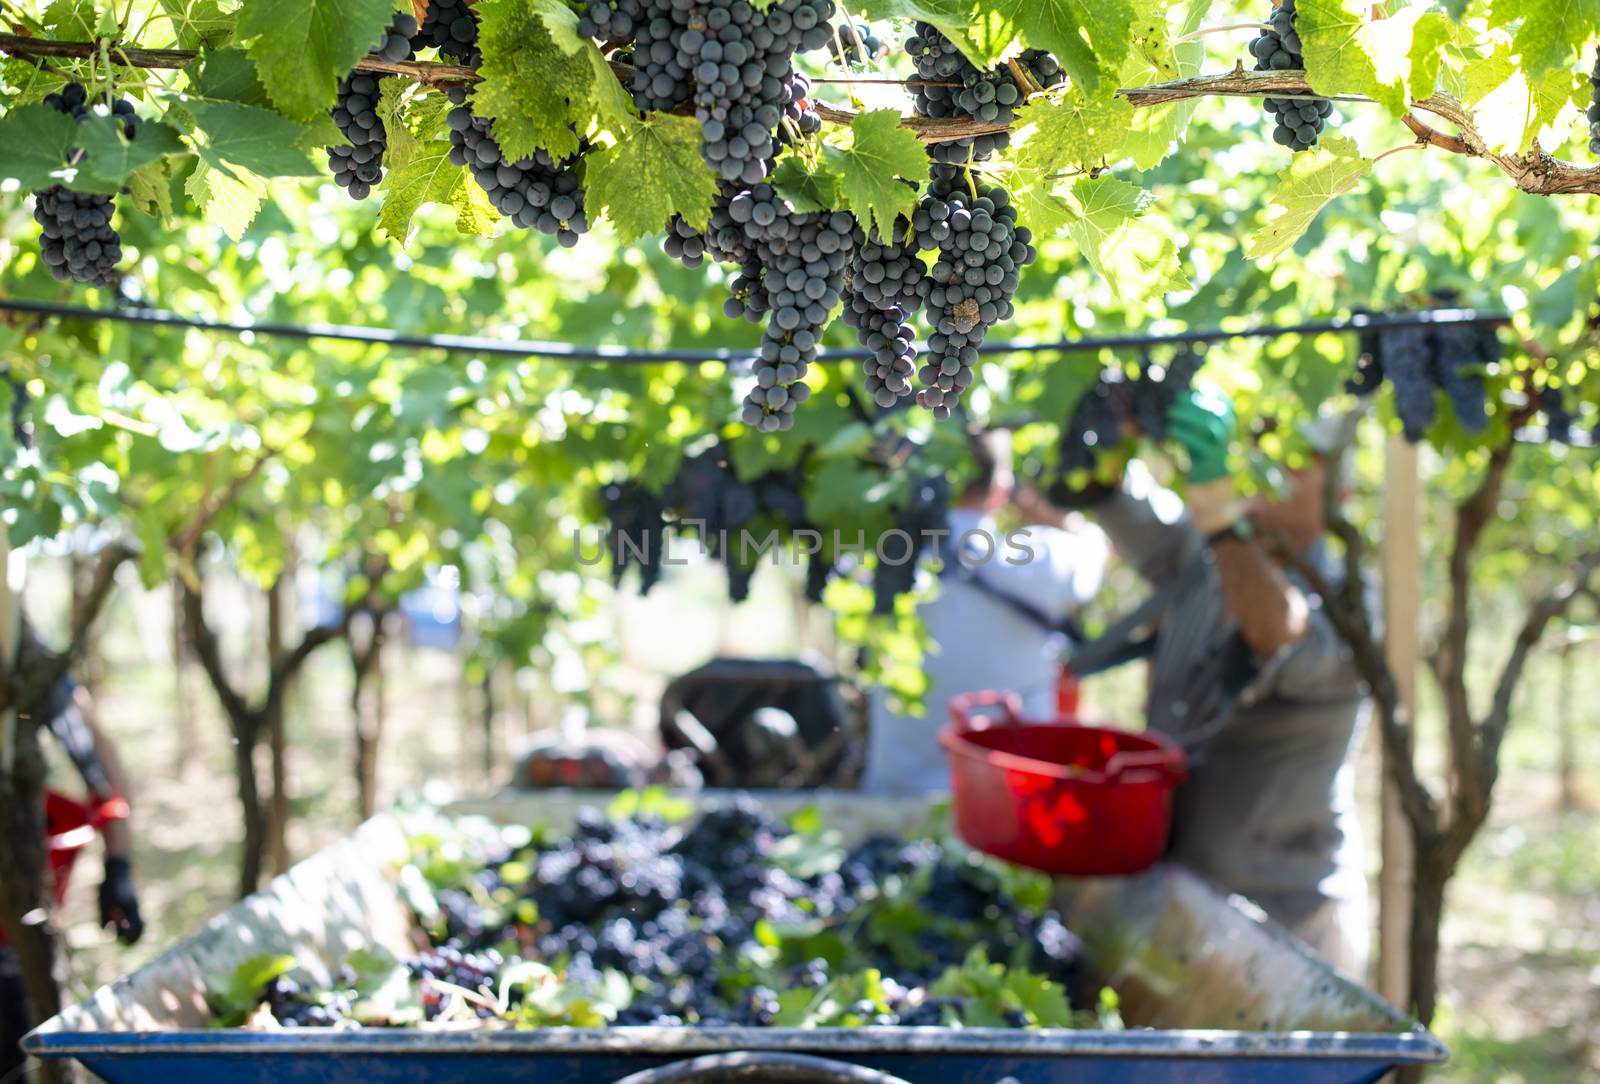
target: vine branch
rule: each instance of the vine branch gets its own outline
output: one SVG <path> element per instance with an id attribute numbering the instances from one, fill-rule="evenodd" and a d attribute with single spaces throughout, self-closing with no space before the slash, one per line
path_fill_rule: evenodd
<path id="1" fill-rule="evenodd" d="M 1443 135 L 1410 114 L 1402 119 L 1423 143 L 1456 154 L 1484 159 L 1503 171 L 1520 190 L 1539 195 L 1600 194 L 1600 166 L 1582 166 L 1550 156 L 1536 147 L 1526 152 L 1508 153 L 1493 150 L 1477 128 L 1469 108 L 1449 94 L 1437 93 L 1411 103 L 1413 108 L 1437 116 L 1457 128 L 1460 136 Z M 1371 103 L 1374 99 L 1359 95 L 1321 95 L 1308 85 L 1303 71 L 1248 71 L 1237 65 L 1233 71 L 1115 91 L 1135 109 L 1207 97 L 1280 97 Z M 460 65 L 423 61 L 390 62 L 372 55 L 357 61 L 356 70 L 398 75 L 434 87 L 471 84 L 481 79 L 475 70 Z M 1008 125 L 978 123 L 967 119 L 904 116 L 899 123 L 924 142 L 942 142 L 1007 131 Z M 96 58 L 103 43 L 57 41 L 12 34 L 0 34 L 0 53 L 22 57 Z M 106 43 L 107 52 L 118 63 L 141 68 L 182 68 L 197 58 L 194 51 L 145 49 Z M 857 116 L 857 110 L 814 100 L 816 112 L 829 123 L 848 125 Z M 610 59 L 610 68 L 626 81 L 632 79 L 632 66 Z"/>
<path id="2" fill-rule="evenodd" d="M 1600 167 L 1582 166 L 1550 156 L 1536 147 L 1528 152 L 1508 153 L 1493 150 L 1478 129 L 1469 108 L 1450 94 L 1437 93 L 1411 102 L 1413 109 L 1435 115 L 1458 129 L 1459 136 L 1443 135 L 1410 114 L 1401 119 L 1423 142 L 1448 152 L 1487 160 L 1505 173 L 1520 190 L 1538 195 L 1577 194 L 1600 194 Z M 1209 96 L 1310 98 L 1325 97 L 1336 101 L 1373 102 L 1368 96 L 1320 96 L 1308 84 L 1302 71 L 1247 71 L 1237 66 L 1233 71 L 1134 88 L 1123 88 L 1115 92 L 1136 109 Z"/>

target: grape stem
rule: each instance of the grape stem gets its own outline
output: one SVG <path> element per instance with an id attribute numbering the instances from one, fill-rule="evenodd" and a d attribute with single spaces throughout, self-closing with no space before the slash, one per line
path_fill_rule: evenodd
<path id="1" fill-rule="evenodd" d="M 1006 60 L 1006 64 L 1012 76 L 1016 80 L 1026 99 L 1041 93 L 1043 89 L 1019 63 L 1015 58 Z"/>
<path id="2" fill-rule="evenodd" d="M 1259 30 L 1264 31 L 1273 29 L 1269 24 L 1249 22 L 1203 27 L 1194 31 L 1171 40 L 1173 44 L 1182 44 L 1212 34 L 1226 33 L 1241 30 Z"/>
<path id="3" fill-rule="evenodd" d="M 1382 152 L 1374 157 L 1372 161 L 1373 165 L 1392 155 L 1406 151 L 1424 149 L 1428 144 L 1422 141 L 1415 141 L 1410 143 L 1399 145 Z"/>

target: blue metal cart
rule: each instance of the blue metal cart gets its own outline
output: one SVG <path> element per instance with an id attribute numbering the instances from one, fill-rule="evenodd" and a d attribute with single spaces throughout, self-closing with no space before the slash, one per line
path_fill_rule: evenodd
<path id="1" fill-rule="evenodd" d="M 1177 867 L 1163 865 L 1135 878 L 1062 881 L 1057 900 L 1107 982 L 1118 990 L 1130 1030 L 1117 1032 L 906 1028 L 819 1029 L 719 1028 L 304 1030 L 272 1032 L 207 1029 L 205 981 L 262 952 L 289 953 L 317 980 L 355 948 L 376 943 L 403 955 L 411 943 L 411 923 L 395 877 L 407 850 L 397 821 L 382 815 L 223 914 L 142 970 L 107 986 L 30 1034 L 24 1046 L 37 1057 L 75 1057 L 110 1084 L 399 1084 L 476 1084 L 499 1079 L 545 1084 L 1019 1084 L 1367 1084 L 1399 1064 L 1443 1061 L 1444 1046 L 1236 898 L 1229 898 Z M 842 794 L 762 795 L 779 814 L 815 801 L 831 824 L 852 835 L 904 830 L 922 821 L 925 805 Z M 581 805 L 610 797 L 566 791 L 488 799 L 465 810 L 501 819 L 562 827 Z"/>

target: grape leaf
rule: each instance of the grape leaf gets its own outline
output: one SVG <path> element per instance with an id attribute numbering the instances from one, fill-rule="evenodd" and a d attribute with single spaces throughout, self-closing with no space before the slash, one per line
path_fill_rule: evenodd
<path id="1" fill-rule="evenodd" d="M 303 121 L 331 108 L 335 101 L 338 81 L 355 67 L 356 62 L 379 43 L 394 13 L 394 0 L 251 0 L 238 8 L 238 34 L 241 40 L 255 39 L 246 48 L 273 103 L 286 115 Z"/>
<path id="2" fill-rule="evenodd" d="M 556 0 L 532 0 L 537 14 L 544 23 L 554 43 L 562 53 L 578 56 L 590 65 L 593 75 L 590 97 L 597 114 L 603 121 L 620 122 L 638 115 L 630 93 L 624 88 L 595 43 L 577 33 L 577 16 L 571 9 Z"/>
<path id="3" fill-rule="evenodd" d="M 24 189 L 43 189 L 59 183 L 67 170 L 66 162 L 77 133 L 77 124 L 72 118 L 45 104 L 33 104 L 12 109 L 0 118 L 0 146 L 6 147 L 6 153 L 0 156 L 0 178 L 17 180 Z"/>
<path id="4" fill-rule="evenodd" d="M 705 229 L 716 192 L 716 178 L 700 157 L 700 126 L 691 118 L 658 113 L 628 126 L 617 143 L 587 156 L 586 181 L 591 219 L 604 211 L 625 244 L 661 232 L 675 212 L 696 228 Z"/>
<path id="5" fill-rule="evenodd" d="M 1178 244 L 1170 224 L 1162 216 L 1147 213 L 1152 194 L 1131 183 L 1108 177 L 1094 179 L 1082 178 L 1070 190 L 1078 211 L 1066 228 L 1086 258 L 1118 297 L 1126 302 L 1165 291 L 1186 289 L 1190 285 L 1180 265 Z"/>
<path id="6" fill-rule="evenodd" d="M 857 7 L 871 20 L 913 20 L 929 23 L 951 40 L 974 65 L 983 70 L 991 69 L 1009 54 L 1017 52 L 1018 27 L 1009 15 L 986 3 L 981 4 L 968 0 L 864 0 Z M 1017 7 L 1024 4 L 1057 5 L 1068 0 L 1010 0 Z"/>
<path id="7" fill-rule="evenodd" d="M 482 0 L 475 7 L 480 19 L 480 44 L 484 57 L 480 72 L 484 80 L 473 91 L 474 112 L 492 119 L 492 132 L 508 161 L 531 157 L 541 148 L 560 159 L 578 151 L 579 140 L 572 123 L 588 121 L 593 69 L 582 56 L 564 54 L 555 44 L 543 19 L 528 7 L 527 0 Z"/>
<path id="8" fill-rule="evenodd" d="M 1558 69 L 1547 72 L 1531 83 L 1526 72 L 1502 55 L 1472 65 L 1467 68 L 1467 100 L 1474 108 L 1474 116 L 1479 133 L 1492 151 L 1516 151 L 1526 149 L 1559 118 L 1564 107 L 1579 93 L 1586 98 L 1589 87 L 1586 73 Z M 1563 142 L 1566 132 L 1555 132 L 1551 145 Z"/>
<path id="9" fill-rule="evenodd" d="M 168 160 L 163 159 L 152 163 L 136 171 L 128 180 L 129 197 L 135 206 L 158 219 L 164 219 L 172 215 L 171 181 L 174 173 Z"/>
<path id="10" fill-rule="evenodd" d="M 778 194 L 797 211 L 803 213 L 840 209 L 839 174 L 825 166 L 810 171 L 798 155 L 788 154 L 780 160 L 770 180 Z"/>
<path id="11" fill-rule="evenodd" d="M 236 48 L 225 48 L 208 53 L 200 60 L 184 69 L 192 84 L 192 97 L 223 101 L 230 101 L 253 106 L 267 107 L 270 102 L 262 85 L 255 64 L 245 52 Z"/>
<path id="12" fill-rule="evenodd" d="M 185 191 L 201 211 L 205 222 L 222 230 L 231 239 L 237 242 L 254 219 L 267 195 L 267 184 L 262 178 L 242 170 L 226 171 L 211 164 L 203 156 L 185 183 Z"/>
<path id="13" fill-rule="evenodd" d="M 1103 81 L 1111 82 L 1130 50 L 1135 30 L 1135 12 L 1129 0 L 1001 0 L 1000 9 L 1019 29 L 1029 46 L 1046 50 L 1054 54 L 1077 86 L 1090 91 L 1098 89 Z M 1153 28 L 1148 17 L 1139 21 L 1141 31 L 1148 32 Z"/>
<path id="14" fill-rule="evenodd" d="M 193 100 L 186 103 L 205 139 L 197 142 L 197 153 L 212 166 L 226 171 L 231 166 L 238 166 L 260 176 L 318 176 L 322 172 L 296 144 L 304 134 L 304 127 L 285 117 L 265 109 L 228 102 L 205 102 Z"/>
<path id="15" fill-rule="evenodd" d="M 172 29 L 174 44 L 190 49 L 227 41 L 233 30 L 233 17 L 231 13 L 224 13 L 216 0 L 160 0 L 160 6 L 168 16 Z"/>
<path id="16" fill-rule="evenodd" d="M 891 234 L 896 215 L 911 216 L 918 199 L 918 188 L 902 182 L 906 180 L 919 187 L 928 183 L 929 160 L 920 140 L 909 130 L 900 126 L 900 115 L 895 110 L 879 110 L 857 114 L 851 122 L 852 144 L 846 148 L 824 145 L 824 160 L 837 175 L 838 196 L 844 207 L 855 213 L 862 225 L 875 225 L 881 237 Z"/>
<path id="17" fill-rule="evenodd" d="M 415 148 L 410 155 L 390 168 L 379 185 L 386 195 L 378 217 L 378 231 L 405 246 L 412 236 L 412 221 L 419 208 L 428 203 L 453 203 L 457 187 L 468 182 L 462 167 L 454 166 L 449 159 L 451 145 L 445 140 L 430 140 Z"/>
<path id="18" fill-rule="evenodd" d="M 1322 94 L 1361 94 L 1373 97 L 1397 117 L 1407 111 L 1416 86 L 1427 85 L 1421 96 L 1430 93 L 1437 78 L 1441 50 L 1454 36 L 1454 24 L 1441 12 L 1427 12 L 1419 6 L 1404 8 L 1391 17 L 1378 20 L 1369 19 L 1371 7 L 1365 0 L 1303 0 L 1297 5 L 1295 26 L 1302 39 L 1309 83 Z"/>
<path id="19" fill-rule="evenodd" d="M 1148 30 L 1136 38 L 1117 80 L 1119 86 L 1139 86 L 1200 74 L 1206 48 L 1200 38 L 1174 45 L 1165 15 L 1157 0 L 1139 0 L 1140 5 L 1153 4 L 1154 10 L 1140 13 L 1140 18 L 1148 21 Z M 1164 160 L 1174 143 L 1183 138 L 1198 103 L 1194 98 L 1182 101 L 1133 111 L 1122 149 L 1140 170 L 1149 170 Z M 1199 29 L 1212 0 L 1191 0 L 1180 32 L 1186 34 Z"/>
<path id="20" fill-rule="evenodd" d="M 1600 31 L 1600 5 L 1593 0 L 1495 0 L 1490 9 L 1490 24 L 1497 27 L 1516 24 L 1511 47 L 1520 56 L 1522 68 L 1536 81 L 1555 69 L 1573 69 L 1580 48 Z"/>
<path id="21" fill-rule="evenodd" d="M 1245 245 L 1245 255 L 1253 259 L 1270 258 L 1288 250 L 1329 202 L 1353 189 L 1357 183 L 1371 172 L 1372 160 L 1362 157 L 1353 140 L 1343 137 L 1324 137 L 1317 148 L 1296 154 L 1273 198 L 1267 223 L 1248 238 Z"/>
<path id="22" fill-rule="evenodd" d="M 1133 118 L 1132 106 L 1108 87 L 1091 98 L 1075 88 L 1059 98 L 1039 97 L 1025 104 L 1018 112 L 1013 138 L 1020 144 L 1014 157 L 1020 169 L 1057 174 L 1072 167 L 1089 168 L 1098 165 L 1122 144 Z"/>
<path id="23" fill-rule="evenodd" d="M 141 121 L 132 140 L 125 137 L 121 123 L 109 116 L 89 115 L 78 127 L 76 146 L 84 152 L 80 174 L 73 185 L 81 189 L 114 195 L 118 193 L 131 174 L 143 167 L 170 155 L 185 153 L 186 149 L 176 129 L 162 122 L 149 119 Z"/>
<path id="24" fill-rule="evenodd" d="M 489 238 L 494 236 L 501 215 L 493 206 L 486 192 L 477 183 L 470 183 L 464 175 L 451 195 L 450 202 L 456 213 L 456 228 L 460 234 Z"/>

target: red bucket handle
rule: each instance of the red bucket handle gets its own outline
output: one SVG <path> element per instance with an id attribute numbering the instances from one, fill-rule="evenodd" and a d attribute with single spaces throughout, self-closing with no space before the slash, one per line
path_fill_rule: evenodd
<path id="1" fill-rule="evenodd" d="M 956 731 L 961 733 L 979 729 L 987 729 L 990 724 L 980 714 L 979 719 L 984 721 L 984 725 L 975 726 L 973 717 L 975 709 L 998 707 L 1002 709 L 1001 723 L 1012 728 L 1021 723 L 1021 699 L 1015 692 L 996 690 L 984 690 L 958 695 L 950 700 L 949 709 Z"/>
<path id="2" fill-rule="evenodd" d="M 1159 733 L 1146 732 L 1143 737 L 1157 744 L 1155 749 L 1121 751 L 1112 755 L 1100 771 L 1073 769 L 1070 777 L 1088 782 L 1110 784 L 1135 773 L 1149 773 L 1158 779 L 1168 779 L 1176 785 L 1187 777 L 1187 757 L 1181 746 Z M 954 696 L 949 703 L 953 737 L 998 725 L 1014 729 L 1022 723 L 1020 696 L 1013 691 L 985 690 Z M 1000 761 L 1018 761 L 1012 766 L 1038 771 L 1039 765 L 1001 750 L 991 750 L 990 754 Z M 988 708 L 1000 708 L 999 718 L 995 719 L 979 713 Z"/>

